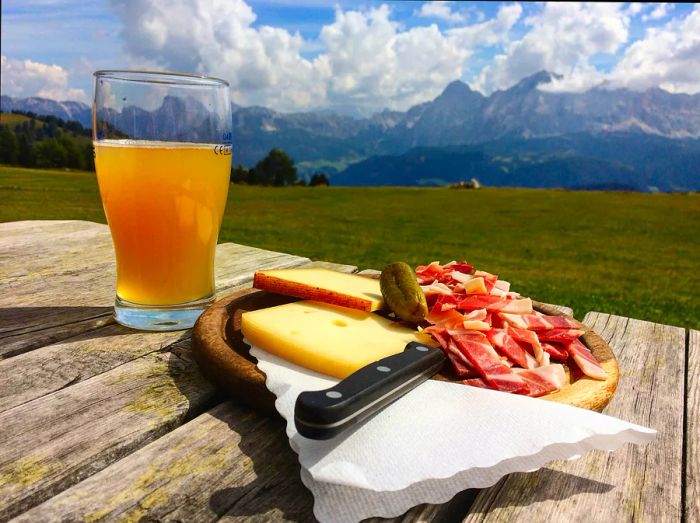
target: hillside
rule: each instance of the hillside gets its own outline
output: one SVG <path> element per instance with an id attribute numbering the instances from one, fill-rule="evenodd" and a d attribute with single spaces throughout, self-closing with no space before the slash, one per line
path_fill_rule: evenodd
<path id="1" fill-rule="evenodd" d="M 550 138 L 516 139 L 503 139 L 473 146 L 458 146 L 439 148 L 416 147 L 401 155 L 376 156 L 353 164 L 331 178 L 332 184 L 352 186 L 375 185 L 437 186 L 477 178 L 483 185 L 540 188 L 597 189 L 614 189 L 642 191 L 692 191 L 700 189 L 700 139 L 679 140 L 636 133 L 605 133 L 595 134 L 579 133 Z"/>
<path id="2" fill-rule="evenodd" d="M 62 167 L 76 169 L 94 169 L 91 133 L 76 121 L 64 121 L 54 116 L 46 115 L 7 113 L 0 113 L 0 163 L 30 167 L 46 167 L 51 168 Z"/>

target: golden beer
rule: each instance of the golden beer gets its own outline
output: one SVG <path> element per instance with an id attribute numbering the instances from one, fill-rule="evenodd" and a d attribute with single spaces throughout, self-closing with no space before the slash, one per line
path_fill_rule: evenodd
<path id="1" fill-rule="evenodd" d="M 117 265 L 117 294 L 119 299 L 139 305 L 170 305 L 191 302 L 212 296 L 214 292 L 214 258 L 219 230 L 226 202 L 230 175 L 230 151 L 222 150 L 222 145 L 169 142 L 122 140 L 102 140 L 95 143 L 95 163 L 101 198 L 113 239 Z"/>

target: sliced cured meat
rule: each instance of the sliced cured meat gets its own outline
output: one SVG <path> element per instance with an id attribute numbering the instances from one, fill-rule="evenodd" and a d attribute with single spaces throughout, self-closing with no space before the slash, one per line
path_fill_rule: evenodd
<path id="1" fill-rule="evenodd" d="M 517 364 L 524 368 L 530 369 L 537 367 L 537 363 L 534 357 L 520 346 L 504 329 L 492 329 L 485 333 L 487 338 L 492 345 L 511 360 L 512 362 Z"/>
<path id="2" fill-rule="evenodd" d="M 479 309 L 472 311 L 464 316 L 464 321 L 463 325 L 464 329 L 471 330 L 488 331 L 491 327 L 490 323 L 488 323 L 487 318 L 489 313 L 484 309 Z"/>
<path id="3" fill-rule="evenodd" d="M 552 328 L 549 323 L 545 321 L 533 311 L 533 314 L 521 314 L 499 313 L 499 316 L 505 321 L 514 327 L 529 330 L 547 330 Z"/>
<path id="4" fill-rule="evenodd" d="M 579 326 L 578 323 L 564 316 L 546 315 L 543 314 L 538 311 L 533 311 L 533 315 L 534 314 L 539 317 L 550 326 L 549 329 L 578 329 Z"/>
<path id="5" fill-rule="evenodd" d="M 584 334 L 578 323 L 567 317 L 543 314 L 533 310 L 531 301 L 510 290 L 510 284 L 485 271 L 477 271 L 464 261 L 454 261 L 442 266 L 437 262 L 416 268 L 416 276 L 426 296 L 430 312 L 426 318 L 432 325 L 422 330 L 440 342 L 459 378 L 468 378 L 463 383 L 507 392 L 528 393 L 532 396 L 540 396 L 564 387 L 568 379 L 561 364 L 550 364 L 550 360 L 565 361 L 571 358 L 588 377 L 604 380 L 607 374 L 592 354 L 578 338 Z"/>
<path id="6" fill-rule="evenodd" d="M 490 290 L 490 294 L 495 296 L 506 297 L 509 293 L 510 287 L 510 283 L 506 281 L 502 280 L 497 280 L 494 284 L 493 288 Z"/>
<path id="7" fill-rule="evenodd" d="M 477 320 L 486 321 L 489 314 L 486 309 L 476 309 L 464 315 L 465 320 Z"/>
<path id="8" fill-rule="evenodd" d="M 577 339 L 584 334 L 584 331 L 577 329 L 552 329 L 554 330 L 540 331 L 537 332 L 537 336 L 541 341 L 545 341 L 565 343 L 569 343 Z"/>
<path id="9" fill-rule="evenodd" d="M 518 314 L 500 313 L 502 319 L 513 326 L 518 328 L 539 331 L 543 330 L 564 329 L 578 329 L 578 324 L 568 318 L 561 316 L 550 316 L 542 314 L 537 311 L 533 311 L 532 314 Z"/>
<path id="10" fill-rule="evenodd" d="M 421 285 L 421 288 L 426 296 L 426 298 L 433 294 L 452 296 L 452 290 L 448 286 L 443 283 L 435 282 L 428 285 Z"/>
<path id="11" fill-rule="evenodd" d="M 432 324 L 443 328 L 450 329 L 461 328 L 464 321 L 464 315 L 456 310 L 454 308 L 439 312 L 434 310 L 435 308 L 432 309 L 426 318 Z"/>
<path id="12" fill-rule="evenodd" d="M 594 379 L 601 380 L 607 379 L 607 373 L 601 366 L 589 349 L 579 340 L 577 339 L 565 345 L 567 350 L 577 365 L 585 375 Z"/>
<path id="13" fill-rule="evenodd" d="M 500 317 L 495 313 L 489 312 L 486 321 L 493 327 L 491 328 L 495 328 L 499 329 L 504 328 L 504 323 Z"/>
<path id="14" fill-rule="evenodd" d="M 477 320 L 465 320 L 463 323 L 463 328 L 467 330 L 483 331 L 487 331 L 491 329 L 491 326 L 487 323 L 483 321 Z"/>
<path id="15" fill-rule="evenodd" d="M 529 389 L 525 381 L 512 371 L 499 357 L 484 335 L 480 333 L 460 334 L 451 337 L 460 351 L 470 362 L 489 385 L 497 390 L 514 393 L 527 393 Z"/>
<path id="16" fill-rule="evenodd" d="M 491 389 L 491 387 L 481 378 L 471 378 L 462 381 L 463 384 L 475 387 L 482 388 Z"/>
<path id="17" fill-rule="evenodd" d="M 450 272 L 451 277 L 455 280 L 461 283 L 465 283 L 473 279 L 477 278 L 478 277 L 471 274 L 467 274 L 459 271 L 455 271 L 451 273 Z"/>
<path id="18" fill-rule="evenodd" d="M 452 261 L 446 264 L 443 268 L 443 270 L 457 271 L 468 274 L 474 272 L 474 267 L 470 264 L 464 260 L 458 261 Z"/>
<path id="19" fill-rule="evenodd" d="M 478 373 L 465 356 L 458 349 L 454 341 L 450 340 L 445 351 L 457 375 L 462 378 L 473 377 L 478 376 Z"/>
<path id="20" fill-rule="evenodd" d="M 538 366 L 549 365 L 549 354 L 544 351 L 538 338 L 535 332 L 523 329 L 520 329 L 508 326 L 506 332 L 517 341 L 522 342 L 531 348 Z"/>
<path id="21" fill-rule="evenodd" d="M 447 349 L 450 339 L 446 328 L 436 326 L 432 325 L 422 330 L 422 333 L 428 334 L 432 336 L 443 348 L 443 349 Z"/>
<path id="22" fill-rule="evenodd" d="M 552 342 L 547 342 L 541 341 L 540 343 L 544 351 L 550 355 L 551 359 L 559 361 L 566 361 L 569 355 L 566 349 L 561 344 Z"/>
<path id="23" fill-rule="evenodd" d="M 464 289 L 464 293 L 468 295 L 484 295 L 488 294 L 487 288 L 484 281 L 483 277 L 476 277 L 463 283 Z"/>
<path id="24" fill-rule="evenodd" d="M 566 372 L 561 364 L 550 364 L 550 365 L 539 367 L 535 369 L 520 369 L 516 368 L 512 370 L 527 383 L 530 390 L 529 395 L 535 397 L 541 396 L 559 390 L 569 383 Z"/>
<path id="25" fill-rule="evenodd" d="M 427 285 L 432 283 L 438 281 L 439 277 L 443 274 L 443 267 L 436 261 L 435 261 L 426 266 L 419 265 L 416 269 L 416 276 L 418 281 L 420 285 Z"/>
<path id="26" fill-rule="evenodd" d="M 455 281 L 459 283 L 459 286 L 455 285 L 454 290 L 459 289 L 461 293 L 468 294 L 488 294 L 484 278 L 457 272 L 455 272 L 450 275 Z"/>
<path id="27" fill-rule="evenodd" d="M 431 313 L 438 313 L 446 311 L 451 309 L 455 309 L 457 305 L 458 301 L 453 295 L 437 295 L 435 300 L 431 307 Z"/>
<path id="28" fill-rule="evenodd" d="M 457 307 L 461 309 L 468 310 L 480 309 L 484 308 L 490 311 L 498 311 L 503 313 L 524 314 L 532 313 L 532 302 L 529 298 L 517 299 L 508 299 L 489 295 L 485 296 L 473 295 L 465 298 L 459 301 Z"/>

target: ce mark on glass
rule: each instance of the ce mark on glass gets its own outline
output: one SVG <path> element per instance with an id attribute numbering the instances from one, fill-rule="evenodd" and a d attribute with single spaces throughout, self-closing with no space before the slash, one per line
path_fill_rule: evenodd
<path id="1" fill-rule="evenodd" d="M 231 155 L 232 153 L 232 145 L 230 144 L 218 144 L 214 146 L 214 153 L 217 155 Z"/>

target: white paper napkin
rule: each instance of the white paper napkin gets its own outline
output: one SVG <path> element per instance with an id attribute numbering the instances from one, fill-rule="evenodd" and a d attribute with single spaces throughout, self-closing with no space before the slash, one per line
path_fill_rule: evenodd
<path id="1" fill-rule="evenodd" d="M 591 449 L 614 450 L 626 443 L 647 443 L 655 437 L 654 430 L 590 411 L 543 400 L 461 385 L 428 380 L 363 424 L 329 441 L 308 440 L 297 433 L 293 419 L 295 400 L 301 391 L 328 388 L 339 381 L 290 363 L 253 346 L 250 353 L 258 360 L 258 367 L 267 375 L 267 388 L 277 396 L 276 408 L 287 421 L 287 434 L 303 468 L 302 479 L 315 497 L 314 513 L 320 521 L 351 522 L 374 516 L 390 517 L 399 515 L 419 503 L 443 503 L 464 489 L 490 487 L 506 474 L 536 470 L 552 460 L 576 458 Z"/>

